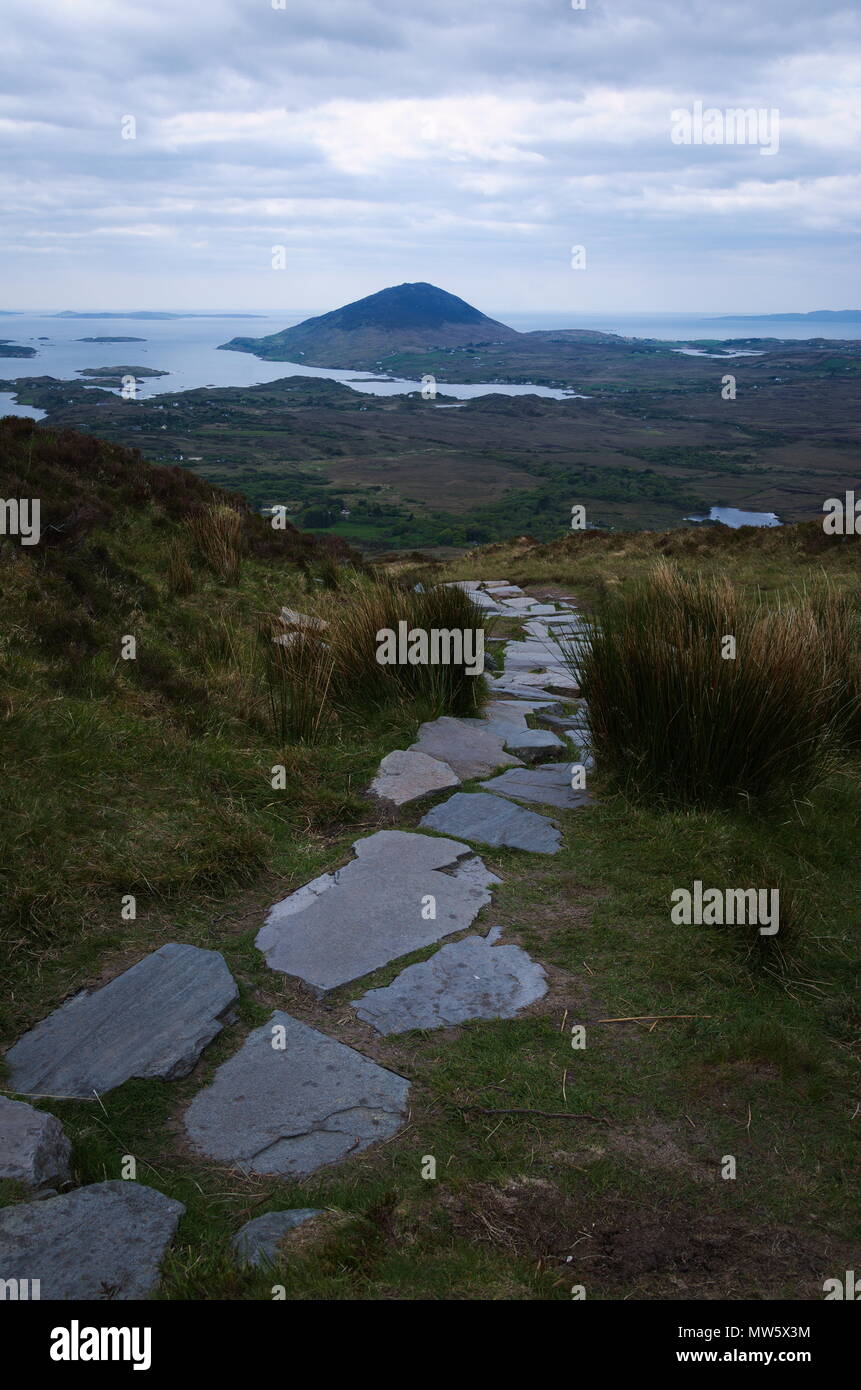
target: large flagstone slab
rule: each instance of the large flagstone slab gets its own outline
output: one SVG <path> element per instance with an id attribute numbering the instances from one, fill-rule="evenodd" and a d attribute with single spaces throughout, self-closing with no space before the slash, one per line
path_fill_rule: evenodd
<path id="1" fill-rule="evenodd" d="M 487 937 L 469 936 L 458 942 L 445 945 L 430 959 L 407 968 L 388 987 L 369 991 L 361 999 L 352 1001 L 359 1018 L 383 1034 L 398 1033 L 416 1028 L 434 1028 L 450 1026 L 472 1019 L 510 1018 L 548 991 L 545 970 L 516 945 L 497 945 L 502 928 L 494 928 Z"/>
<path id="2" fill-rule="evenodd" d="M 565 746 L 555 733 L 546 729 L 527 729 L 513 730 L 506 740 L 506 747 L 528 765 L 540 761 L 542 757 L 550 757 L 555 752 L 564 750 Z"/>
<path id="3" fill-rule="evenodd" d="M 447 789 L 460 784 L 460 777 L 445 763 L 418 751 L 394 750 L 381 760 L 375 777 L 368 790 L 370 794 L 393 805 L 399 806 L 441 790 Z"/>
<path id="4" fill-rule="evenodd" d="M 356 1051 L 282 1011 L 275 1011 L 268 1022 L 250 1034 L 240 1050 L 219 1068 L 212 1082 L 191 1101 L 183 1121 L 193 1147 L 212 1161 L 241 1168 L 245 1172 L 294 1178 L 304 1177 L 394 1134 L 407 1119 L 409 1082 Z"/>
<path id="5" fill-rule="evenodd" d="M 577 809 L 589 803 L 590 797 L 587 790 L 573 790 L 571 786 L 571 761 L 557 763 L 545 763 L 535 767 L 506 770 L 503 774 L 480 784 L 489 792 L 521 802 L 552 806 L 561 809 L 570 810 Z"/>
<path id="6" fill-rule="evenodd" d="M 410 751 L 422 752 L 447 764 L 463 780 L 487 775 L 496 768 L 515 765 L 518 760 L 504 751 L 503 742 L 498 733 L 483 726 L 483 721 L 445 716 L 420 725 L 417 740 L 410 747 Z"/>
<path id="7" fill-rule="evenodd" d="M 19 1093 L 60 1097 L 94 1098 L 132 1078 L 175 1080 L 189 1074 L 205 1046 L 222 1030 L 221 1016 L 238 996 L 238 989 L 221 954 L 185 944 L 171 943 L 154 952 L 98 990 L 77 994 L 27 1033 L 6 1052 L 10 1089 Z"/>
<path id="8" fill-rule="evenodd" d="M 113 1180 L 90 1185 L 56 1197 L 6 1207 L 0 1213 L 0 1279 L 40 1280 L 40 1300 L 144 1300 L 159 1284 L 159 1266 L 185 1207 L 154 1189 L 131 1181 Z"/>
<path id="9" fill-rule="evenodd" d="M 426 814 L 420 823 L 421 827 L 438 831 L 444 834 L 456 834 L 462 838 L 493 846 L 516 848 L 538 853 L 556 853 L 560 847 L 561 835 L 554 823 L 545 817 L 511 804 L 504 799 L 483 793 L 457 793 Z"/>
<path id="10" fill-rule="evenodd" d="M 273 907 L 255 941 L 272 969 L 300 978 L 320 992 L 361 977 L 398 958 L 470 926 L 479 911 L 491 900 L 490 885 L 499 881 L 466 844 L 403 831 L 381 831 L 354 842 L 355 859 L 345 867 L 317 878 Z M 433 899 L 434 917 L 428 917 L 429 898 Z"/>

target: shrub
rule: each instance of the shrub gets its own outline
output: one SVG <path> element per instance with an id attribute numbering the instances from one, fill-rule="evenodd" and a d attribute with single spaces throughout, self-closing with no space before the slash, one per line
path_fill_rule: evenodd
<path id="1" fill-rule="evenodd" d="M 828 591 L 769 608 L 745 598 L 727 579 L 685 574 L 661 561 L 629 594 L 605 597 L 590 624 L 584 651 L 567 650 L 569 666 L 580 669 L 581 691 L 588 700 L 596 757 L 614 780 L 636 794 L 683 804 L 719 804 L 780 791 L 807 791 L 831 769 L 835 753 L 859 722 L 857 620 L 848 604 Z M 736 659 L 721 656 L 724 636 L 735 637 Z"/>

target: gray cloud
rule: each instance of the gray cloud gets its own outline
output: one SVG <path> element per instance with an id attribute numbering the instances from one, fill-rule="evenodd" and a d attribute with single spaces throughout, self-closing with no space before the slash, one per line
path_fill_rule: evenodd
<path id="1" fill-rule="evenodd" d="M 6 0 L 0 58 L 3 74 L 0 126 L 4 146 L 2 248 L 8 276 L 4 307 L 167 307 L 318 311 L 403 279 L 430 279 L 496 313 L 535 307 L 564 311 L 842 307 L 853 297 L 861 179 L 858 163 L 861 14 L 854 3 L 765 0 L 715 5 L 712 0 L 591 0 L 579 11 L 566 0 L 500 0 L 478 7 L 442 0 L 424 8 L 396 0 L 287 0 L 283 11 L 262 0 L 152 0 L 139 8 L 100 0 Z M 672 110 L 704 106 L 774 108 L 780 112 L 780 150 L 770 158 L 751 145 L 676 145 L 670 138 Z M 587 246 L 587 271 L 572 272 L 569 252 L 575 243 Z M 271 270 L 271 248 L 287 247 L 287 270 Z M 125 116 L 135 117 L 136 139 L 120 138 Z"/>

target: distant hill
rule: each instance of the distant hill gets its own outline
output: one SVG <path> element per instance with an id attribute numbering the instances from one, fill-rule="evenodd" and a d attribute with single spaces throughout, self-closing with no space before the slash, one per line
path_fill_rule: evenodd
<path id="1" fill-rule="evenodd" d="M 846 309 L 838 311 L 822 310 L 805 312 L 749 315 L 738 314 L 717 316 L 717 322 L 729 319 L 736 321 L 770 321 L 774 322 L 831 321 L 838 321 L 861 322 L 861 309 L 855 310 Z"/>
<path id="2" fill-rule="evenodd" d="M 395 352 L 426 351 L 437 348 L 474 346 L 520 339 L 516 330 L 488 317 L 462 299 L 428 283 L 418 282 L 391 287 L 320 316 L 314 317 L 281 332 L 258 339 L 238 337 L 220 346 L 224 349 L 251 352 L 264 359 L 298 361 L 319 366 L 364 368 Z"/>

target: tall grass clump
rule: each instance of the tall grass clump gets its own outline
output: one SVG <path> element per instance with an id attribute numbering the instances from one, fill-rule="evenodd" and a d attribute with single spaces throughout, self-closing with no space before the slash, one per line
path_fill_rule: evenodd
<path id="1" fill-rule="evenodd" d="M 628 593 L 604 598 L 590 624 L 584 651 L 568 653 L 570 664 L 579 666 L 581 690 L 588 702 L 595 750 L 599 765 L 629 793 L 677 804 L 715 806 L 782 792 L 805 793 L 827 774 L 858 723 L 858 626 L 850 605 L 831 592 L 801 596 L 769 608 L 743 594 L 726 578 L 684 573 L 662 561 Z M 727 636 L 735 639 L 735 658 L 725 655 Z"/>
<path id="2" fill-rule="evenodd" d="M 203 506 L 187 519 L 187 524 L 197 549 L 204 561 L 218 579 L 226 583 L 235 583 L 240 576 L 243 545 L 243 519 L 241 513 L 232 506 L 213 502 Z"/>
<path id="3" fill-rule="evenodd" d="M 487 690 L 481 676 L 467 674 L 467 662 L 385 664 L 377 660 L 381 633 L 387 630 L 397 633 L 402 622 L 408 632 L 485 630 L 485 619 L 461 589 L 438 587 L 419 593 L 386 576 L 370 579 L 355 572 L 345 577 L 337 594 L 321 597 L 320 616 L 326 624 L 322 630 L 293 625 L 286 632 L 265 622 L 260 630 L 268 708 L 276 733 L 287 740 L 314 741 L 334 717 L 348 724 L 353 719 L 413 702 L 425 717 L 444 715 L 473 716 L 480 712 Z"/>

